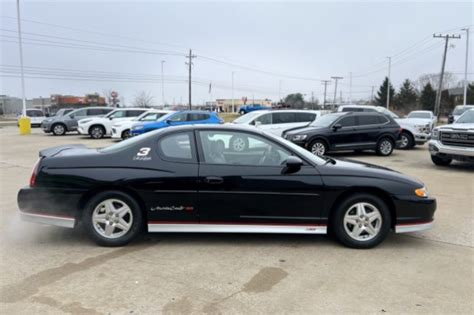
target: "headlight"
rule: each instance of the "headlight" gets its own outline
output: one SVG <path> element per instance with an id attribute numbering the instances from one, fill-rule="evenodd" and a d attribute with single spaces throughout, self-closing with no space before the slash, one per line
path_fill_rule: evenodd
<path id="1" fill-rule="evenodd" d="M 439 129 L 436 128 L 432 130 L 431 139 L 436 140 L 440 139 L 439 138 Z"/>
<path id="2" fill-rule="evenodd" d="M 416 125 L 414 126 L 417 131 L 421 133 L 429 133 L 430 131 L 430 125 L 428 124 L 424 124 L 426 125 Z"/>
<path id="3" fill-rule="evenodd" d="M 292 138 L 293 141 L 299 141 L 303 140 L 307 138 L 307 135 L 294 135 Z"/>
<path id="4" fill-rule="evenodd" d="M 419 188 L 415 190 L 415 194 L 419 197 L 424 198 L 428 197 L 428 193 L 426 189 L 426 187 L 421 187 L 423 188 Z"/>
<path id="5" fill-rule="evenodd" d="M 86 120 L 81 120 L 80 119 L 79 124 L 84 124 L 89 122 L 93 120 L 91 119 L 84 119 Z"/>
<path id="6" fill-rule="evenodd" d="M 143 129 L 145 127 L 143 125 L 139 125 L 137 126 L 133 126 L 132 129 L 135 130 Z"/>

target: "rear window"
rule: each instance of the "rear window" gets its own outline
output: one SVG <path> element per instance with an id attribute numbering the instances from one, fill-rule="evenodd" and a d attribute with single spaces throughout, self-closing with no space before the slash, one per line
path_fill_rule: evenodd
<path id="1" fill-rule="evenodd" d="M 43 112 L 40 110 L 27 110 L 26 114 L 28 115 L 26 116 L 33 117 L 40 117 L 44 116 Z"/>
<path id="2" fill-rule="evenodd" d="M 190 121 L 198 121 L 205 120 L 209 119 L 210 115 L 209 114 L 201 113 L 188 113 L 187 120 Z"/>
<path id="3" fill-rule="evenodd" d="M 143 110 L 127 110 L 126 113 L 126 117 L 136 117 L 140 115 L 146 111 Z"/>
<path id="4" fill-rule="evenodd" d="M 314 113 L 295 113 L 295 122 L 310 122 L 315 120 L 316 118 L 316 114 Z"/>
<path id="5" fill-rule="evenodd" d="M 187 162 L 193 161 L 192 144 L 192 134 L 188 132 L 184 133 L 179 133 L 168 135 L 161 139 L 159 143 L 159 151 L 161 156 L 166 160 L 180 161 Z"/>
<path id="6" fill-rule="evenodd" d="M 104 114 L 110 112 L 108 111 L 104 111 L 104 109 L 103 109 L 89 108 L 91 109 L 87 109 L 87 116 L 103 115 Z"/>
<path id="7" fill-rule="evenodd" d="M 379 115 L 377 116 L 376 116 L 379 123 L 381 124 L 385 124 L 389 122 L 389 120 L 387 116 L 383 115 Z"/>

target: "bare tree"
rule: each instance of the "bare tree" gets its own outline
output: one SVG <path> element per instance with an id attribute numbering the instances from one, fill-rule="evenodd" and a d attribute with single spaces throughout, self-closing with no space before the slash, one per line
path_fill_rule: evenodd
<path id="1" fill-rule="evenodd" d="M 421 91 L 428 82 L 434 87 L 438 87 L 439 83 L 440 75 L 439 73 L 432 73 L 430 74 L 425 74 L 420 76 L 416 83 L 416 87 L 418 91 Z M 455 75 L 453 73 L 449 72 L 445 72 L 443 78 L 443 86 L 442 88 L 443 90 L 448 88 L 455 87 L 457 83 L 457 79 Z"/>
<path id="2" fill-rule="evenodd" d="M 136 107 L 151 107 L 153 102 L 153 97 L 150 92 L 144 91 L 139 91 L 135 96 L 133 101 L 133 105 Z"/>

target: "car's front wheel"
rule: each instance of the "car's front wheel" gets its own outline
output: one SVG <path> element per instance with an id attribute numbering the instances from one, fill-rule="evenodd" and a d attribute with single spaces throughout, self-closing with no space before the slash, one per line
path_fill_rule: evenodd
<path id="1" fill-rule="evenodd" d="M 437 156 L 431 155 L 431 159 L 434 164 L 438 166 L 448 166 L 452 161 L 452 159 L 450 158 L 442 158 Z"/>
<path id="2" fill-rule="evenodd" d="M 127 139 L 131 137 L 130 131 L 131 130 L 127 129 L 123 131 L 121 135 L 122 140 L 123 140 Z"/>
<path id="3" fill-rule="evenodd" d="M 322 140 L 317 139 L 310 144 L 310 150 L 314 155 L 318 155 L 318 156 L 326 154 L 326 153 L 328 149 L 326 143 Z"/>
<path id="4" fill-rule="evenodd" d="M 410 149 L 414 147 L 415 143 L 414 139 L 412 135 L 404 131 L 400 134 L 401 142 L 399 149 L 405 150 Z"/>
<path id="5" fill-rule="evenodd" d="M 376 149 L 376 153 L 381 156 L 388 156 L 392 154 L 394 147 L 394 143 L 390 138 L 386 137 L 384 137 L 377 142 Z"/>
<path id="6" fill-rule="evenodd" d="M 377 196 L 369 194 L 359 193 L 351 196 L 345 199 L 338 205 L 332 218 L 331 224 L 332 230 L 337 239 L 343 244 L 349 247 L 362 249 L 375 247 L 383 241 L 387 236 L 390 230 L 391 222 L 391 216 L 388 208 L 384 202 Z"/>
<path id="7" fill-rule="evenodd" d="M 140 207 L 136 201 L 127 194 L 119 191 L 106 191 L 98 194 L 89 200 L 83 212 L 82 219 L 83 224 L 89 236 L 98 244 L 102 246 L 122 246 L 128 243 L 132 240 L 141 232 L 143 225 L 143 216 Z"/>
<path id="8" fill-rule="evenodd" d="M 100 139 L 104 137 L 105 131 L 104 127 L 97 125 L 96 126 L 92 126 L 89 131 L 89 134 L 91 138 L 96 139 Z"/>
<path id="9" fill-rule="evenodd" d="M 59 123 L 52 126 L 52 131 L 53 135 L 57 136 L 61 136 L 65 134 L 66 132 L 66 128 L 64 124 Z"/>

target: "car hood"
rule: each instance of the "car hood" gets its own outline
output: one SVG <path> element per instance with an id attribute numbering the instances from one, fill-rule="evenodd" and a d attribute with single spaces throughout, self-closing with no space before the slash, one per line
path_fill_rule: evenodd
<path id="1" fill-rule="evenodd" d="M 306 127 L 301 127 L 290 129 L 284 133 L 288 135 L 303 134 L 307 134 L 318 133 L 318 131 L 328 130 L 326 129 L 329 127 L 304 126 Z"/>
<path id="2" fill-rule="evenodd" d="M 339 158 L 335 160 L 335 164 L 329 166 L 324 170 L 325 175 L 339 175 L 359 177 L 368 177 L 385 179 L 389 179 L 395 181 L 409 184 L 418 187 L 422 187 L 425 185 L 419 180 L 396 171 L 389 168 L 376 165 L 364 162 L 348 159 Z"/>
<path id="3" fill-rule="evenodd" d="M 474 123 L 453 123 L 455 124 L 446 125 L 438 127 L 438 129 L 444 131 L 451 130 L 455 131 L 457 130 L 474 131 Z"/>

